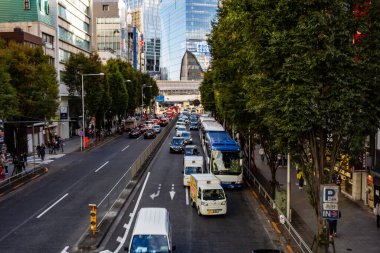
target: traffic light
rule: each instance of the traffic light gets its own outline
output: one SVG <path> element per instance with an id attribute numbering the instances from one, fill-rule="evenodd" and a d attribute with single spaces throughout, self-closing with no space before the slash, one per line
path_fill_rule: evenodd
<path id="1" fill-rule="evenodd" d="M 90 228 L 92 232 L 92 233 L 94 236 L 97 230 L 97 205 L 95 204 L 89 204 L 90 208 L 91 208 L 90 213 Z"/>

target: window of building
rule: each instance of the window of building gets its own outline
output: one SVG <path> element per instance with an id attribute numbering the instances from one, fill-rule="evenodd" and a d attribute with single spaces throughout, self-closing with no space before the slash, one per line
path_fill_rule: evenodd
<path id="1" fill-rule="evenodd" d="M 109 11 L 109 5 L 103 5 L 103 11 Z"/>
<path id="2" fill-rule="evenodd" d="M 30 0 L 24 0 L 24 9 L 26 10 L 30 10 Z"/>
<path id="3" fill-rule="evenodd" d="M 54 37 L 48 34 L 44 33 L 42 33 L 42 41 L 44 42 L 45 46 L 47 45 L 52 47 L 53 49 L 54 41 Z"/>

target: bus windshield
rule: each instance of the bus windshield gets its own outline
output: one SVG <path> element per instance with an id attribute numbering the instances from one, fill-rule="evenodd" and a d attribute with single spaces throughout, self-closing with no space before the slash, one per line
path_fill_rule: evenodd
<path id="1" fill-rule="evenodd" d="M 242 166 L 240 166 L 240 158 L 239 153 L 238 151 L 234 152 L 230 152 L 226 151 L 222 152 L 218 151 L 214 153 L 213 152 L 214 165 L 212 169 L 213 174 L 218 175 L 240 175 L 242 171 Z"/>
<path id="2" fill-rule="evenodd" d="M 168 253 L 169 251 L 168 241 L 166 236 L 164 235 L 135 235 L 132 240 L 130 252 L 133 253 Z"/>

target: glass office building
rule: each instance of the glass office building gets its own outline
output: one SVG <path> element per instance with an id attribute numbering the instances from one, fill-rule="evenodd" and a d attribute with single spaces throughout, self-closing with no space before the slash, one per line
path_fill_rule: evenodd
<path id="1" fill-rule="evenodd" d="M 203 73 L 210 65 L 211 56 L 207 42 L 207 36 L 211 30 L 211 21 L 216 18 L 218 4 L 219 0 L 186 0 L 182 1 L 170 0 L 161 0 L 160 8 L 161 28 L 161 75 L 162 79 L 173 80 L 201 80 L 203 77 Z"/>

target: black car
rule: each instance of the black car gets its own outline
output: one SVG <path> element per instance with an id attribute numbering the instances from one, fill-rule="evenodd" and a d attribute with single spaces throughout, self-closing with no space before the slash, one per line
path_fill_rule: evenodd
<path id="1" fill-rule="evenodd" d="M 144 139 L 150 139 L 148 138 L 153 139 L 156 137 L 156 134 L 153 129 L 149 128 L 148 130 L 147 128 L 144 134 Z"/>
<path id="2" fill-rule="evenodd" d="M 195 155 L 195 156 L 199 155 L 200 152 L 198 150 L 198 146 L 194 145 L 187 145 L 185 146 L 184 155 L 187 156 L 191 156 Z"/>
<path id="3" fill-rule="evenodd" d="M 133 128 L 129 133 L 129 137 L 132 138 L 138 138 L 141 134 L 140 129 L 138 128 Z"/>
<path id="4" fill-rule="evenodd" d="M 170 153 L 183 153 L 184 151 L 184 141 L 185 141 L 183 137 L 173 137 L 173 138 L 170 144 Z"/>

